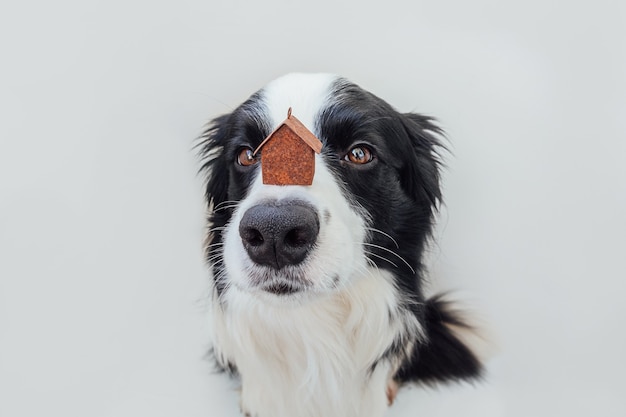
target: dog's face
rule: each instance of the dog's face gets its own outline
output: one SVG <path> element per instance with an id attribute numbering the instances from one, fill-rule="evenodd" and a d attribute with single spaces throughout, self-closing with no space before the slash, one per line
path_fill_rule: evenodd
<path id="1" fill-rule="evenodd" d="M 206 133 L 202 152 L 209 175 L 206 192 L 212 213 L 210 219 L 211 228 L 207 242 L 207 256 L 214 269 L 215 287 L 219 296 L 234 290 L 275 302 L 303 302 L 308 298 L 339 291 L 358 279 L 369 279 L 375 269 L 392 271 L 398 287 L 404 287 L 412 294 L 419 294 L 419 281 L 416 277 L 424 244 L 430 232 L 434 208 L 440 196 L 435 134 L 440 133 L 428 117 L 399 113 L 381 99 L 336 76 L 294 74 L 278 79 L 257 93 L 230 114 L 217 118 Z M 263 185 L 261 159 L 252 152 L 285 118 L 290 106 L 297 118 L 323 142 L 322 153 L 315 156 L 315 175 L 311 186 L 281 185 Z"/>

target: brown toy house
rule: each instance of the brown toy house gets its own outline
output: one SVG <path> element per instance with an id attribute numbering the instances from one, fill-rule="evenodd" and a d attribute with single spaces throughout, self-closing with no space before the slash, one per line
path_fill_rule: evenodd
<path id="1" fill-rule="evenodd" d="M 316 136 L 299 121 L 296 117 L 292 116 L 290 107 L 287 119 L 262 142 L 254 152 L 255 154 L 261 150 L 261 162 L 263 183 L 275 185 L 312 185 L 315 170 L 315 153 L 320 153 L 323 145 Z"/>

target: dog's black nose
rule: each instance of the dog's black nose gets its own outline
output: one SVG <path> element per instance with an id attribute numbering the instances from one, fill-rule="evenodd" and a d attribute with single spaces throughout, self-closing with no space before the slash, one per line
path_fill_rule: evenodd
<path id="1" fill-rule="evenodd" d="M 280 269 L 286 266 L 297 264 L 304 260 L 316 241 L 319 231 L 319 219 L 315 210 L 311 205 L 301 201 L 277 202 L 261 204 L 252 207 L 245 212 L 239 226 L 239 231 L 244 247 L 252 260 L 258 264 Z"/>

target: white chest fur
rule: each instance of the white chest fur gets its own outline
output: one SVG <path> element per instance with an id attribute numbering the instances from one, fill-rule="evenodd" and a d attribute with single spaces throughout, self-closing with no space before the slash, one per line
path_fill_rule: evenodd
<path id="1" fill-rule="evenodd" d="M 367 276 L 362 277 L 343 291 L 298 305 L 283 305 L 261 301 L 256 297 L 231 286 L 222 305 L 216 302 L 214 310 L 216 353 L 219 361 L 235 363 L 240 373 L 242 382 L 242 409 L 253 417 L 382 417 L 386 404 L 385 389 L 393 364 L 381 360 L 372 373 L 371 366 L 388 349 L 392 342 L 408 332 L 420 332 L 419 324 L 412 316 L 398 310 L 396 291 L 388 274 L 377 270 L 370 270 Z"/>

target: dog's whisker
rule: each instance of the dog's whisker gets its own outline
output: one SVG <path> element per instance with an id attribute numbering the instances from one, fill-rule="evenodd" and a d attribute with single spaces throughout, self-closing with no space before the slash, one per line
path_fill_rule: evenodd
<path id="1" fill-rule="evenodd" d="M 214 255 L 206 259 L 206 262 L 211 264 L 218 263 L 219 260 L 223 259 L 223 255 L 220 253 L 215 255 Z"/>
<path id="2" fill-rule="evenodd" d="M 207 251 L 206 256 L 211 257 L 211 258 L 215 256 L 223 256 L 223 254 L 219 248 L 213 248 L 209 251 Z"/>
<path id="3" fill-rule="evenodd" d="M 369 255 L 376 257 L 389 263 L 395 267 L 396 269 L 399 266 L 390 260 L 384 257 L 371 252 L 365 251 L 363 252 Z"/>
<path id="4" fill-rule="evenodd" d="M 219 210 L 221 207 L 228 204 L 233 205 L 239 204 L 239 201 L 233 200 L 228 200 L 221 202 L 214 207 L 213 206 L 213 211 Z"/>
<path id="5" fill-rule="evenodd" d="M 382 246 L 364 242 L 364 243 L 361 244 L 368 246 L 377 248 L 385 251 L 392 254 L 402 261 L 411 270 L 414 275 L 415 271 L 407 261 L 402 257 L 393 251 L 389 249 Z"/>
<path id="6" fill-rule="evenodd" d="M 215 288 L 214 294 L 217 301 L 219 302 L 223 301 L 223 297 L 228 291 L 228 290 L 233 284 L 228 280 L 226 268 L 222 266 L 221 268 L 214 272 L 213 279 L 214 284 L 221 286 L 224 290 L 220 293 L 218 292 L 214 286 L 214 290 Z"/>
<path id="7" fill-rule="evenodd" d="M 240 204 L 236 203 L 238 204 L 233 204 L 222 206 L 223 207 L 213 209 L 213 212 L 217 212 L 223 210 L 229 209 L 231 208 L 235 208 Z"/>
<path id="8" fill-rule="evenodd" d="M 365 256 L 366 261 L 367 261 L 371 268 L 377 270 L 375 271 L 379 271 L 379 267 L 378 266 L 372 259 L 367 256 Z M 371 275 L 371 272 L 370 273 Z"/>
<path id="9" fill-rule="evenodd" d="M 217 242 L 205 246 L 206 249 L 211 248 L 222 246 L 224 245 L 224 242 Z"/>
<path id="10" fill-rule="evenodd" d="M 372 276 L 370 277 L 375 277 L 373 273 L 372 274 L 372 269 L 374 269 L 377 271 L 379 270 L 378 266 L 366 255 L 370 252 L 364 251 L 363 257 L 368 264 L 369 268 L 365 265 L 356 265 L 359 269 L 360 270 L 366 271 L 368 275 Z"/>
<path id="11" fill-rule="evenodd" d="M 369 227 L 365 227 L 366 230 L 368 230 L 379 233 L 387 237 L 393 242 L 397 249 L 399 249 L 400 248 L 397 242 L 392 236 L 385 232 L 381 230 L 375 228 Z"/>

